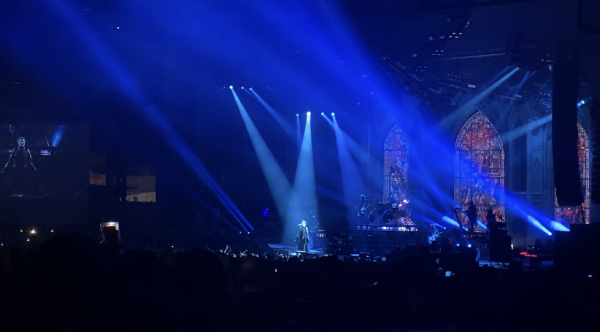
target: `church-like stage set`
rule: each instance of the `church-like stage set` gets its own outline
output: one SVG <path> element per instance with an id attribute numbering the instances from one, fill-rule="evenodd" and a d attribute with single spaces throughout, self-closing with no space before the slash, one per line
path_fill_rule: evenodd
<path id="1" fill-rule="evenodd" d="M 409 1 L 418 14 L 387 18 L 386 6 L 394 6 L 394 0 L 366 11 L 331 0 L 323 7 L 308 5 L 304 14 L 284 4 L 248 26 L 217 19 L 207 26 L 215 32 L 214 41 L 194 19 L 188 26 L 155 24 L 156 49 L 133 53 L 136 46 L 125 41 L 152 34 L 111 21 L 100 26 L 115 26 L 93 38 L 78 36 L 93 54 L 81 54 L 81 74 L 76 82 L 47 82 L 56 89 L 43 98 L 18 90 L 30 86 L 21 75 L 1 70 L 3 95 L 14 97 L 0 120 L 0 226 L 10 225 L 25 245 L 22 229 L 89 226 L 97 236 L 98 223 L 118 222 L 125 238 L 147 243 L 179 240 L 182 247 L 221 247 L 224 243 L 312 255 L 365 255 L 382 257 L 405 247 L 429 248 L 432 253 L 470 251 L 492 261 L 537 257 L 564 248 L 565 237 L 585 236 L 600 217 L 600 163 L 593 156 L 600 146 L 600 95 L 596 90 L 600 69 L 591 41 L 578 45 L 579 32 L 566 30 L 551 19 L 527 20 L 540 12 L 535 2 L 446 10 L 432 14 L 421 1 Z M 37 51 L 11 47 L 1 54 L 7 68 L 17 68 L 46 77 L 61 78 L 70 62 L 27 68 L 16 60 L 34 58 L 47 50 L 42 44 Z M 514 26 L 505 24 L 518 11 L 522 21 Z M 559 16 L 564 9 L 556 2 L 547 9 Z M 78 104 L 80 96 L 94 96 L 85 107 Z M 67 59 L 60 51 L 45 59 Z M 191 36 L 205 36 L 199 48 Z M 82 27 L 73 26 L 67 31 L 84 33 Z M 339 25 L 334 29 L 324 28 L 331 22 Z M 22 39 L 36 40 L 36 33 Z"/>
<path id="2" fill-rule="evenodd" d="M 535 158 L 533 169 L 520 162 L 508 169 L 506 162 L 520 151 L 517 143 L 524 144 L 523 135 L 533 142 L 533 152 L 550 147 L 543 137 L 550 137 L 550 129 L 547 125 L 507 141 L 508 135 L 501 135 L 483 110 L 476 110 L 467 114 L 461 127 L 457 127 L 457 133 L 451 149 L 446 145 L 437 157 L 426 156 L 420 148 L 413 152 L 410 136 L 415 134 L 397 124 L 388 125 L 380 158 L 373 157 L 368 167 L 378 167 L 381 171 L 366 174 L 365 178 L 376 176 L 382 181 L 372 183 L 372 189 L 362 185 L 362 191 L 354 191 L 354 202 L 343 206 L 346 224 L 342 230 L 332 231 L 330 223 L 316 216 L 308 223 L 309 250 L 290 244 L 268 244 L 273 251 L 291 254 L 326 255 L 365 255 L 383 257 L 398 249 L 410 246 L 431 248 L 432 252 L 455 252 L 469 250 L 476 251 L 480 260 L 506 262 L 511 260 L 513 248 L 521 248 L 521 258 L 537 257 L 534 242 L 546 242 L 553 239 L 555 233 L 567 230 L 571 224 L 585 225 L 590 223 L 590 155 L 588 134 L 581 124 L 577 125 L 579 175 L 583 194 L 583 203 L 578 206 L 559 206 L 557 198 L 553 197 L 554 204 L 544 209 L 543 196 L 529 192 L 513 192 L 507 189 L 507 182 L 519 189 L 524 173 L 530 174 L 538 181 L 551 180 L 551 168 L 540 168 Z M 452 176 L 452 181 L 440 180 L 435 171 Z M 429 141 L 420 146 L 440 144 Z M 540 181 L 541 189 L 547 186 Z M 444 163 L 428 163 L 436 160 Z M 342 186 L 350 186 L 343 181 Z M 363 182 L 363 178 L 354 181 Z"/>

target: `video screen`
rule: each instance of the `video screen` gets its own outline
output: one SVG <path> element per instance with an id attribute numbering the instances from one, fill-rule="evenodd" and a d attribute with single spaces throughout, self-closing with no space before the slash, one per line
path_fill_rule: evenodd
<path id="1" fill-rule="evenodd" d="M 0 124 L 0 197 L 4 199 L 8 198 L 15 199 L 74 199 L 87 196 L 89 180 L 89 126 L 82 124 Z"/>

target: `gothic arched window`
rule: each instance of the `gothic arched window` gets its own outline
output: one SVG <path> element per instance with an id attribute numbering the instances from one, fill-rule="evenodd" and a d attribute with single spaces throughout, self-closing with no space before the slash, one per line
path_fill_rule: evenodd
<path id="1" fill-rule="evenodd" d="M 498 133 L 487 117 L 478 111 L 464 124 L 457 137 L 455 148 L 454 185 L 454 200 L 466 208 L 469 202 L 473 201 L 477 207 L 479 220 L 485 224 L 488 209 L 493 209 L 497 221 L 504 221 L 504 214 L 503 197 L 505 176 L 504 163 L 504 149 Z M 466 227 L 469 221 L 463 214 L 460 222 Z"/>
<path id="2" fill-rule="evenodd" d="M 582 189 L 584 190 L 584 201 L 582 206 L 570 207 L 559 207 L 555 194 L 555 219 L 567 224 L 580 223 L 590 223 L 590 174 L 589 151 L 589 138 L 584 128 L 578 123 L 578 153 L 579 169 Z"/>
<path id="3" fill-rule="evenodd" d="M 404 134 L 397 124 L 390 131 L 386 138 L 384 146 L 384 156 L 383 160 L 384 168 L 383 172 L 384 176 L 384 183 L 383 202 L 399 202 L 406 199 L 407 186 L 408 148 L 405 134 Z"/>

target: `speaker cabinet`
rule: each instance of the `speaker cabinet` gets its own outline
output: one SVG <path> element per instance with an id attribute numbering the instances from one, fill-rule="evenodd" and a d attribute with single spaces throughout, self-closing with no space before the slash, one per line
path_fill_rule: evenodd
<path id="1" fill-rule="evenodd" d="M 553 134 L 552 149 L 553 153 L 554 179 L 557 199 L 560 206 L 580 206 L 583 202 L 583 197 L 580 180 L 578 156 L 577 102 L 578 98 L 577 92 L 579 63 L 577 54 L 572 46 L 566 40 L 560 40 L 557 52 L 557 57 L 553 73 L 552 130 Z"/>

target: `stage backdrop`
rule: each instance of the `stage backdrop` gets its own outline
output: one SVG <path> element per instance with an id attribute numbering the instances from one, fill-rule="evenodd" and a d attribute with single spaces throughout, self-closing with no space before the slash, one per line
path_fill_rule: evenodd
<path id="1" fill-rule="evenodd" d="M 458 135 L 455 146 L 454 196 L 456 202 L 466 209 L 468 202 L 473 201 L 477 207 L 478 219 L 485 224 L 487 212 L 490 208 L 494 211 L 497 221 L 504 221 L 505 211 L 503 204 L 503 197 L 505 176 L 504 161 L 504 149 L 498 133 L 487 117 L 482 112 L 477 112 L 465 123 Z M 468 220 L 463 214 L 461 224 L 468 226 Z"/>
<path id="2" fill-rule="evenodd" d="M 384 145 L 384 168 L 383 172 L 384 176 L 383 187 L 384 187 L 383 198 L 383 203 L 394 202 L 400 202 L 407 198 L 406 196 L 408 187 L 407 177 L 408 161 L 408 147 L 406 137 L 403 131 L 396 124 L 390 131 L 386 138 Z"/>
<path id="3" fill-rule="evenodd" d="M 587 134 L 583 127 L 578 122 L 578 156 L 580 179 L 583 192 L 584 201 L 582 206 L 573 206 L 569 207 L 565 206 L 561 207 L 559 206 L 555 192 L 554 201 L 555 208 L 554 215 L 555 219 L 566 224 L 583 223 L 590 224 L 590 172 L 589 149 L 589 139 Z"/>

